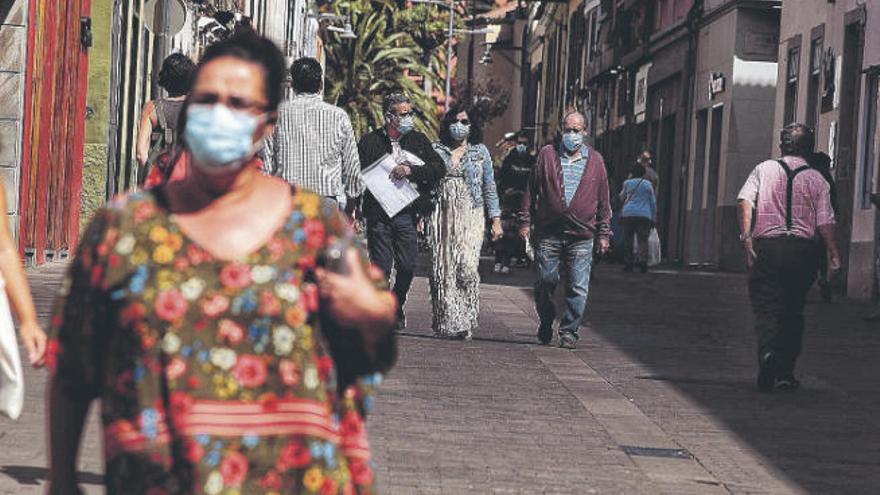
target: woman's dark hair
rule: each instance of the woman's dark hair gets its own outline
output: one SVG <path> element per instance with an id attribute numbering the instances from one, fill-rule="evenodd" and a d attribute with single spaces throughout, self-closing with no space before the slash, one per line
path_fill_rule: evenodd
<path id="1" fill-rule="evenodd" d="M 169 96 L 174 97 L 182 96 L 188 93 L 192 84 L 196 70 L 196 66 L 190 58 L 180 53 L 173 53 L 164 60 L 158 75 L 158 84 L 168 92 Z"/>
<path id="2" fill-rule="evenodd" d="M 815 169 L 821 171 L 826 172 L 830 171 L 832 159 L 827 153 L 821 152 L 814 152 L 808 160 L 810 166 Z"/>
<path id="3" fill-rule="evenodd" d="M 321 65 L 316 59 L 309 57 L 298 58 L 291 66 L 290 71 L 292 82 L 292 87 L 296 93 L 313 94 L 320 92 L 323 82 L 323 73 Z"/>
<path id="4" fill-rule="evenodd" d="M 247 62 L 257 64 L 263 68 L 265 79 L 265 91 L 268 103 L 267 110 L 273 112 L 277 110 L 282 99 L 283 93 L 282 87 L 286 71 L 284 55 L 272 41 L 255 33 L 251 30 L 245 30 L 208 47 L 199 62 L 197 71 L 213 60 L 225 57 L 232 57 Z"/>
<path id="5" fill-rule="evenodd" d="M 448 111 L 444 116 L 440 124 L 439 138 L 440 142 L 446 146 L 451 146 L 457 143 L 452 137 L 449 129 L 450 125 L 457 121 L 457 115 L 462 112 L 466 112 L 470 123 L 470 133 L 467 140 L 470 144 L 478 144 L 482 143 L 483 138 L 481 126 L 481 122 L 476 116 L 474 111 L 464 106 L 455 106 Z"/>
<path id="6" fill-rule="evenodd" d="M 636 162 L 635 164 L 631 165 L 630 169 L 630 173 L 633 178 L 641 178 L 645 176 L 646 171 L 645 167 L 640 164 L 641 163 Z"/>

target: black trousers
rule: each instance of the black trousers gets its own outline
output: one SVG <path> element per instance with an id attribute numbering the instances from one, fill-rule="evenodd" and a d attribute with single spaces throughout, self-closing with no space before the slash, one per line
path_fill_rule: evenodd
<path id="1" fill-rule="evenodd" d="M 396 270 L 395 281 L 393 290 L 398 300 L 401 314 L 414 276 L 415 265 L 418 253 L 418 236 L 416 224 L 417 220 L 416 215 L 407 209 L 391 218 L 383 213 L 375 214 L 367 219 L 367 235 L 369 256 L 371 261 L 385 272 L 389 277 L 393 266 Z"/>
<path id="2" fill-rule="evenodd" d="M 649 238 L 652 227 L 652 221 L 644 217 L 621 217 L 621 224 L 624 230 L 624 260 L 627 266 L 633 266 L 635 257 L 635 263 L 647 263 L 648 259 L 649 244 Z M 634 239 L 638 238 L 638 247 L 639 251 L 638 256 L 634 256 Z"/>
<path id="3" fill-rule="evenodd" d="M 804 326 L 804 307 L 807 294 L 816 277 L 818 266 L 818 245 L 815 241 L 794 237 L 756 239 L 754 245 L 757 256 L 749 281 L 749 294 L 754 315 L 758 346 L 758 359 L 770 350 L 777 356 L 781 373 L 790 373 L 794 371 L 795 362 L 801 351 Z"/>

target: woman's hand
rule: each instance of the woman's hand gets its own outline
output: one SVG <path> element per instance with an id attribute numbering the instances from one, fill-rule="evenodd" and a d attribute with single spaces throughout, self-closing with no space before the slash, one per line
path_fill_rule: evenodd
<path id="1" fill-rule="evenodd" d="M 496 241 L 503 236 L 503 229 L 501 225 L 500 217 L 494 217 L 492 220 L 491 235 L 492 241 Z"/>
<path id="2" fill-rule="evenodd" d="M 377 290 L 373 283 L 384 278 L 382 271 L 372 265 L 365 271 L 355 249 L 351 247 L 346 255 L 348 274 L 334 273 L 322 268 L 315 270 L 321 297 L 329 315 L 341 326 L 361 330 L 364 334 L 365 340 L 377 339 L 393 327 L 396 321 L 397 302 L 390 292 Z"/>
<path id="3" fill-rule="evenodd" d="M 47 336 L 43 330 L 36 321 L 30 322 L 22 323 L 19 330 L 21 340 L 27 350 L 30 363 L 35 367 L 40 367 L 44 365 L 46 360 Z"/>

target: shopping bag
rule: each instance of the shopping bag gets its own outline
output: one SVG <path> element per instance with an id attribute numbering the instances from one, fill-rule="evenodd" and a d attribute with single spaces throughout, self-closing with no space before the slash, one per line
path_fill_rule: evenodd
<path id="1" fill-rule="evenodd" d="M 659 235 L 656 228 L 652 228 L 648 240 L 648 257 L 647 264 L 652 267 L 660 264 L 662 256 Z"/>
<path id="2" fill-rule="evenodd" d="M 24 381 L 15 328 L 12 319 L 8 301 L 5 291 L 5 282 L 0 275 L 0 413 L 12 419 L 17 419 L 21 413 L 24 397 Z"/>

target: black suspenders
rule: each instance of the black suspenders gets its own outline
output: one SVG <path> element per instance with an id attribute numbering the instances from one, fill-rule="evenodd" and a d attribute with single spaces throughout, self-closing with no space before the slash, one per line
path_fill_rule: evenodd
<path id="1" fill-rule="evenodd" d="M 804 165 L 794 170 L 790 169 L 783 160 L 779 159 L 777 161 L 784 171 L 787 177 L 786 200 L 786 230 L 790 232 L 792 228 L 793 220 L 792 207 L 793 185 L 795 177 L 800 173 L 810 168 L 809 165 Z"/>

